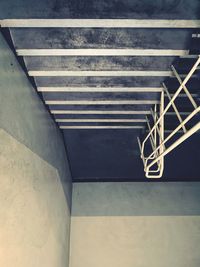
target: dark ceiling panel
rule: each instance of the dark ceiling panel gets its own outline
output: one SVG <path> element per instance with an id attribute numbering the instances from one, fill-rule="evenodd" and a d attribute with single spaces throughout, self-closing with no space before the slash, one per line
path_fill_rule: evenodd
<path id="1" fill-rule="evenodd" d="M 169 70 L 170 66 L 177 57 L 165 56 L 156 56 L 146 57 L 142 56 L 134 57 L 122 57 L 124 56 L 116 57 L 106 56 L 102 57 L 98 56 L 99 57 L 91 56 L 93 57 L 83 56 L 74 57 L 70 56 L 59 56 L 61 57 L 54 56 L 40 57 L 36 56 L 34 57 L 24 57 L 28 71 L 29 70 L 72 70 L 77 71 L 84 70 L 82 71 L 91 70 L 97 70 L 101 71 L 110 70 L 114 71 L 115 70 L 119 70 L 123 71 L 128 70 L 152 70 L 150 71 L 157 70 L 161 71 Z"/>
<path id="2" fill-rule="evenodd" d="M 79 105 L 54 105 L 50 104 L 49 107 L 52 110 L 86 110 L 84 111 L 90 110 L 94 110 L 99 111 L 103 110 L 112 111 L 142 111 L 140 110 L 146 111 L 144 110 L 149 111 L 151 105 L 139 105 L 135 104 L 131 105 L 124 105 L 120 104 L 116 105 Z"/>
<path id="3" fill-rule="evenodd" d="M 161 81 L 162 83 L 165 78 L 166 77 L 160 77 L 156 76 L 158 77 L 35 77 L 35 79 L 37 86 L 90 86 L 99 86 L 103 87 L 107 86 L 132 87 L 160 87 Z"/>
<path id="4" fill-rule="evenodd" d="M 11 32 L 16 49 L 23 49 L 27 48 L 32 49 L 64 49 L 91 48 L 95 49 L 102 48 L 106 49 L 115 48 L 126 48 L 149 49 L 188 49 L 191 35 L 194 30 L 190 29 L 125 29 L 99 28 L 95 29 L 87 28 L 76 28 L 72 29 L 68 28 L 33 28 L 29 29 L 23 28 L 11 29 Z"/>
<path id="5" fill-rule="evenodd" d="M 66 140 L 74 181 L 110 181 L 153 181 L 145 178 L 143 168 L 142 162 L 139 155 L 139 150 L 136 138 L 137 135 L 140 135 L 141 131 L 131 130 L 96 130 L 72 130 L 64 131 L 64 135 Z M 181 181 L 185 180 L 190 181 L 200 179 L 199 172 L 197 172 L 200 160 L 200 134 L 196 134 L 181 145 L 166 157 L 164 175 L 162 179 L 157 181 Z"/>
<path id="6" fill-rule="evenodd" d="M 137 173 L 140 177 L 143 176 L 142 165 L 140 161 L 138 147 L 136 141 L 136 130 L 79 130 L 73 131 L 65 131 L 64 134 L 66 140 L 68 152 L 71 159 L 71 165 L 74 179 L 100 179 L 113 179 L 130 178 L 133 172 Z"/>
<path id="7" fill-rule="evenodd" d="M 57 92 L 52 92 L 48 93 L 42 93 L 44 100 L 92 100 L 140 100 L 159 100 L 160 93 L 134 93 L 111 93 L 113 92 L 105 93 L 95 93 L 91 92 L 87 93 L 75 93 Z"/>
<path id="8" fill-rule="evenodd" d="M 70 0 L 66 1 L 62 0 L 46 0 L 42 1 L 38 0 L 33 1 L 31 0 L 26 1 L 20 0 L 13 2 L 13 0 L 1 0 L 0 18 L 76 18 L 135 18 L 139 19 L 143 18 L 172 19 L 192 19 L 200 17 L 199 8 L 199 0 L 165 0 L 167 1 L 159 0 L 150 1 L 148 0 L 110 0 L 111 1 L 103 0 L 89 0 L 85 1 L 79 0 Z"/>

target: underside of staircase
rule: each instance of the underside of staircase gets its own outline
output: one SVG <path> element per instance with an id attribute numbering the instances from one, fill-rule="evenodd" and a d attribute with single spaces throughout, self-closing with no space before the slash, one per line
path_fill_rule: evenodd
<path id="1" fill-rule="evenodd" d="M 127 4 L 112 3 L 110 11 L 106 12 L 106 5 L 96 3 L 89 10 L 90 0 L 75 7 L 72 1 L 68 1 L 71 5 L 59 9 L 59 4 L 53 9 L 48 8 L 45 16 L 35 11 L 37 16 L 29 16 L 29 12 L 22 17 L 15 15 L 0 22 L 6 38 L 11 44 L 28 77 L 57 124 L 63 133 L 71 167 L 74 182 L 89 181 L 147 181 L 144 170 L 137 141 L 138 135 L 142 141 L 148 133 L 148 122 L 153 125 L 151 110 L 160 105 L 160 95 L 164 91 L 165 107 L 169 102 L 169 95 L 172 97 L 180 85 L 174 72 L 174 68 L 183 81 L 200 55 L 200 15 L 197 11 L 198 7 L 198 1 L 192 1 L 186 10 L 180 1 L 171 1 L 168 7 L 160 0 L 154 10 L 152 6 L 157 4 L 135 5 L 128 0 Z M 198 148 L 200 144 L 199 132 L 197 132 L 168 155 L 166 156 L 165 169 L 161 181 L 200 180 L 197 169 L 200 158 L 200 152 Z M 200 75 L 198 67 L 187 84 L 187 88 L 199 106 Z M 165 117 L 165 135 L 170 134 L 179 122 L 175 109 L 171 106 Z M 182 91 L 176 101 L 176 106 L 184 120 L 192 111 L 192 107 Z M 200 120 L 196 115 L 189 128 Z M 163 89 L 163 82 L 169 94 Z M 182 132 L 181 128 L 177 135 L 181 136 Z M 150 13 L 150 9 L 156 11 Z"/>

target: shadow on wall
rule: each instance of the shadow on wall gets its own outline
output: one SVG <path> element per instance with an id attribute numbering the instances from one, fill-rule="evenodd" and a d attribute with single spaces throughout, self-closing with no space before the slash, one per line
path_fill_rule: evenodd
<path id="1" fill-rule="evenodd" d="M 71 176 L 69 168 L 68 161 L 61 134 L 42 103 L 35 91 L 30 84 L 25 74 L 22 70 L 1 34 L 0 39 L 0 115 L 0 127 L 19 142 L 28 148 L 42 159 L 57 169 L 61 180 L 67 201 L 67 203 L 71 203 Z"/>
<path id="2" fill-rule="evenodd" d="M 128 216 L 195 216 L 200 215 L 200 182 L 183 182 L 175 183 L 171 182 L 165 183 L 139 183 L 135 182 L 133 183 L 75 183 L 73 187 L 73 201 L 72 216 Z"/>

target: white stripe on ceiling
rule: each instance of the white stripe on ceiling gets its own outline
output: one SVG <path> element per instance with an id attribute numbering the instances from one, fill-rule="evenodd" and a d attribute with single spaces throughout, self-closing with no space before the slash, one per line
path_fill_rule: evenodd
<path id="1" fill-rule="evenodd" d="M 40 92 L 123 92 L 121 93 L 130 92 L 162 92 L 164 88 L 160 87 L 39 87 L 36 89 Z"/>
<path id="2" fill-rule="evenodd" d="M 17 54 L 20 56 L 183 56 L 187 55 L 189 51 L 187 50 L 179 50 L 159 49 L 17 49 Z"/>
<path id="3" fill-rule="evenodd" d="M 80 100 L 76 101 L 66 100 L 47 100 L 44 102 L 48 105 L 146 105 L 150 104 L 150 105 L 154 104 L 158 104 L 161 103 L 157 100 Z"/>
<path id="4" fill-rule="evenodd" d="M 61 129 L 144 129 L 144 127 L 142 126 L 95 126 L 91 125 L 85 126 L 65 126 L 63 125 L 58 127 Z"/>
<path id="5" fill-rule="evenodd" d="M 31 76 L 40 77 L 38 76 L 46 77 L 57 76 L 55 77 L 62 76 L 70 76 L 74 77 L 89 76 L 102 76 L 106 77 L 108 76 L 113 77 L 120 76 L 118 77 L 127 76 L 139 76 L 148 77 L 146 76 L 155 77 L 157 76 L 162 77 L 173 77 L 173 75 L 172 71 L 125 71 L 77 71 L 57 70 L 53 71 L 49 70 L 45 71 L 39 70 L 31 70 L 27 73 Z"/>
<path id="6" fill-rule="evenodd" d="M 140 111 L 136 110 L 130 111 L 121 110 L 117 111 L 118 110 L 113 111 L 105 110 L 51 110 L 49 111 L 53 114 L 75 114 L 73 115 L 80 114 L 87 114 L 96 115 L 100 114 L 107 115 L 124 115 L 122 114 L 126 115 L 131 114 L 142 115 L 151 114 L 151 111 Z"/>
<path id="7" fill-rule="evenodd" d="M 22 28 L 26 27 L 30 28 L 32 27 L 37 28 L 35 27 L 44 28 L 50 28 L 54 27 L 65 28 L 94 28 L 200 28 L 200 20 L 167 20 L 145 19 L 6 19 L 0 21 L 1 27 L 18 27 Z"/>
<path id="8" fill-rule="evenodd" d="M 103 122 L 101 123 L 107 122 L 111 122 L 115 123 L 116 121 L 116 123 L 120 122 L 124 123 L 133 122 L 146 122 L 146 119 L 55 119 L 56 122 Z"/>

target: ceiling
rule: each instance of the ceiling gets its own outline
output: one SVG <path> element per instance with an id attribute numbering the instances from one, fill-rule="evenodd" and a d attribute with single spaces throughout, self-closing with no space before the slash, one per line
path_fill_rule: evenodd
<path id="1" fill-rule="evenodd" d="M 144 137 L 146 130 L 146 118 L 154 104 L 159 103 L 160 93 L 164 81 L 172 94 L 179 86 L 171 70 L 172 63 L 180 74 L 185 74 L 194 63 L 194 59 L 188 58 L 187 54 L 200 54 L 200 44 L 198 36 L 200 25 L 200 4 L 198 0 L 188 1 L 184 0 L 130 1 L 115 0 L 109 1 L 41 1 L 32 1 L 28 4 L 21 0 L 16 1 L 15 6 L 8 1 L 3 0 L 1 4 L 4 8 L 4 12 L 0 11 L 1 19 L 18 19 L 14 21 L 7 21 L 4 26 L 9 29 L 11 38 L 18 57 L 24 61 L 27 73 L 33 79 L 39 95 L 43 100 L 63 133 L 70 163 L 74 182 L 95 181 L 150 181 L 145 178 L 137 140 L 137 136 Z M 166 157 L 164 174 L 161 180 L 166 181 L 200 180 L 198 165 L 200 161 L 200 151 L 198 147 L 200 143 L 198 132 Z M 188 83 L 188 87 L 192 93 L 198 94 L 196 100 L 199 101 L 199 77 L 195 77 Z M 176 122 L 175 113 L 171 110 L 171 115 L 166 117 L 166 131 L 172 130 Z M 180 111 L 187 112 L 191 110 L 185 98 L 180 98 L 177 104 Z M 79 19 L 94 19 L 89 21 Z M 73 19 L 67 21 L 59 19 Z M 129 19 L 127 23 L 122 19 Z M 109 21 L 102 19 L 114 19 Z M 38 19 L 31 21 L 27 19 Z"/>

